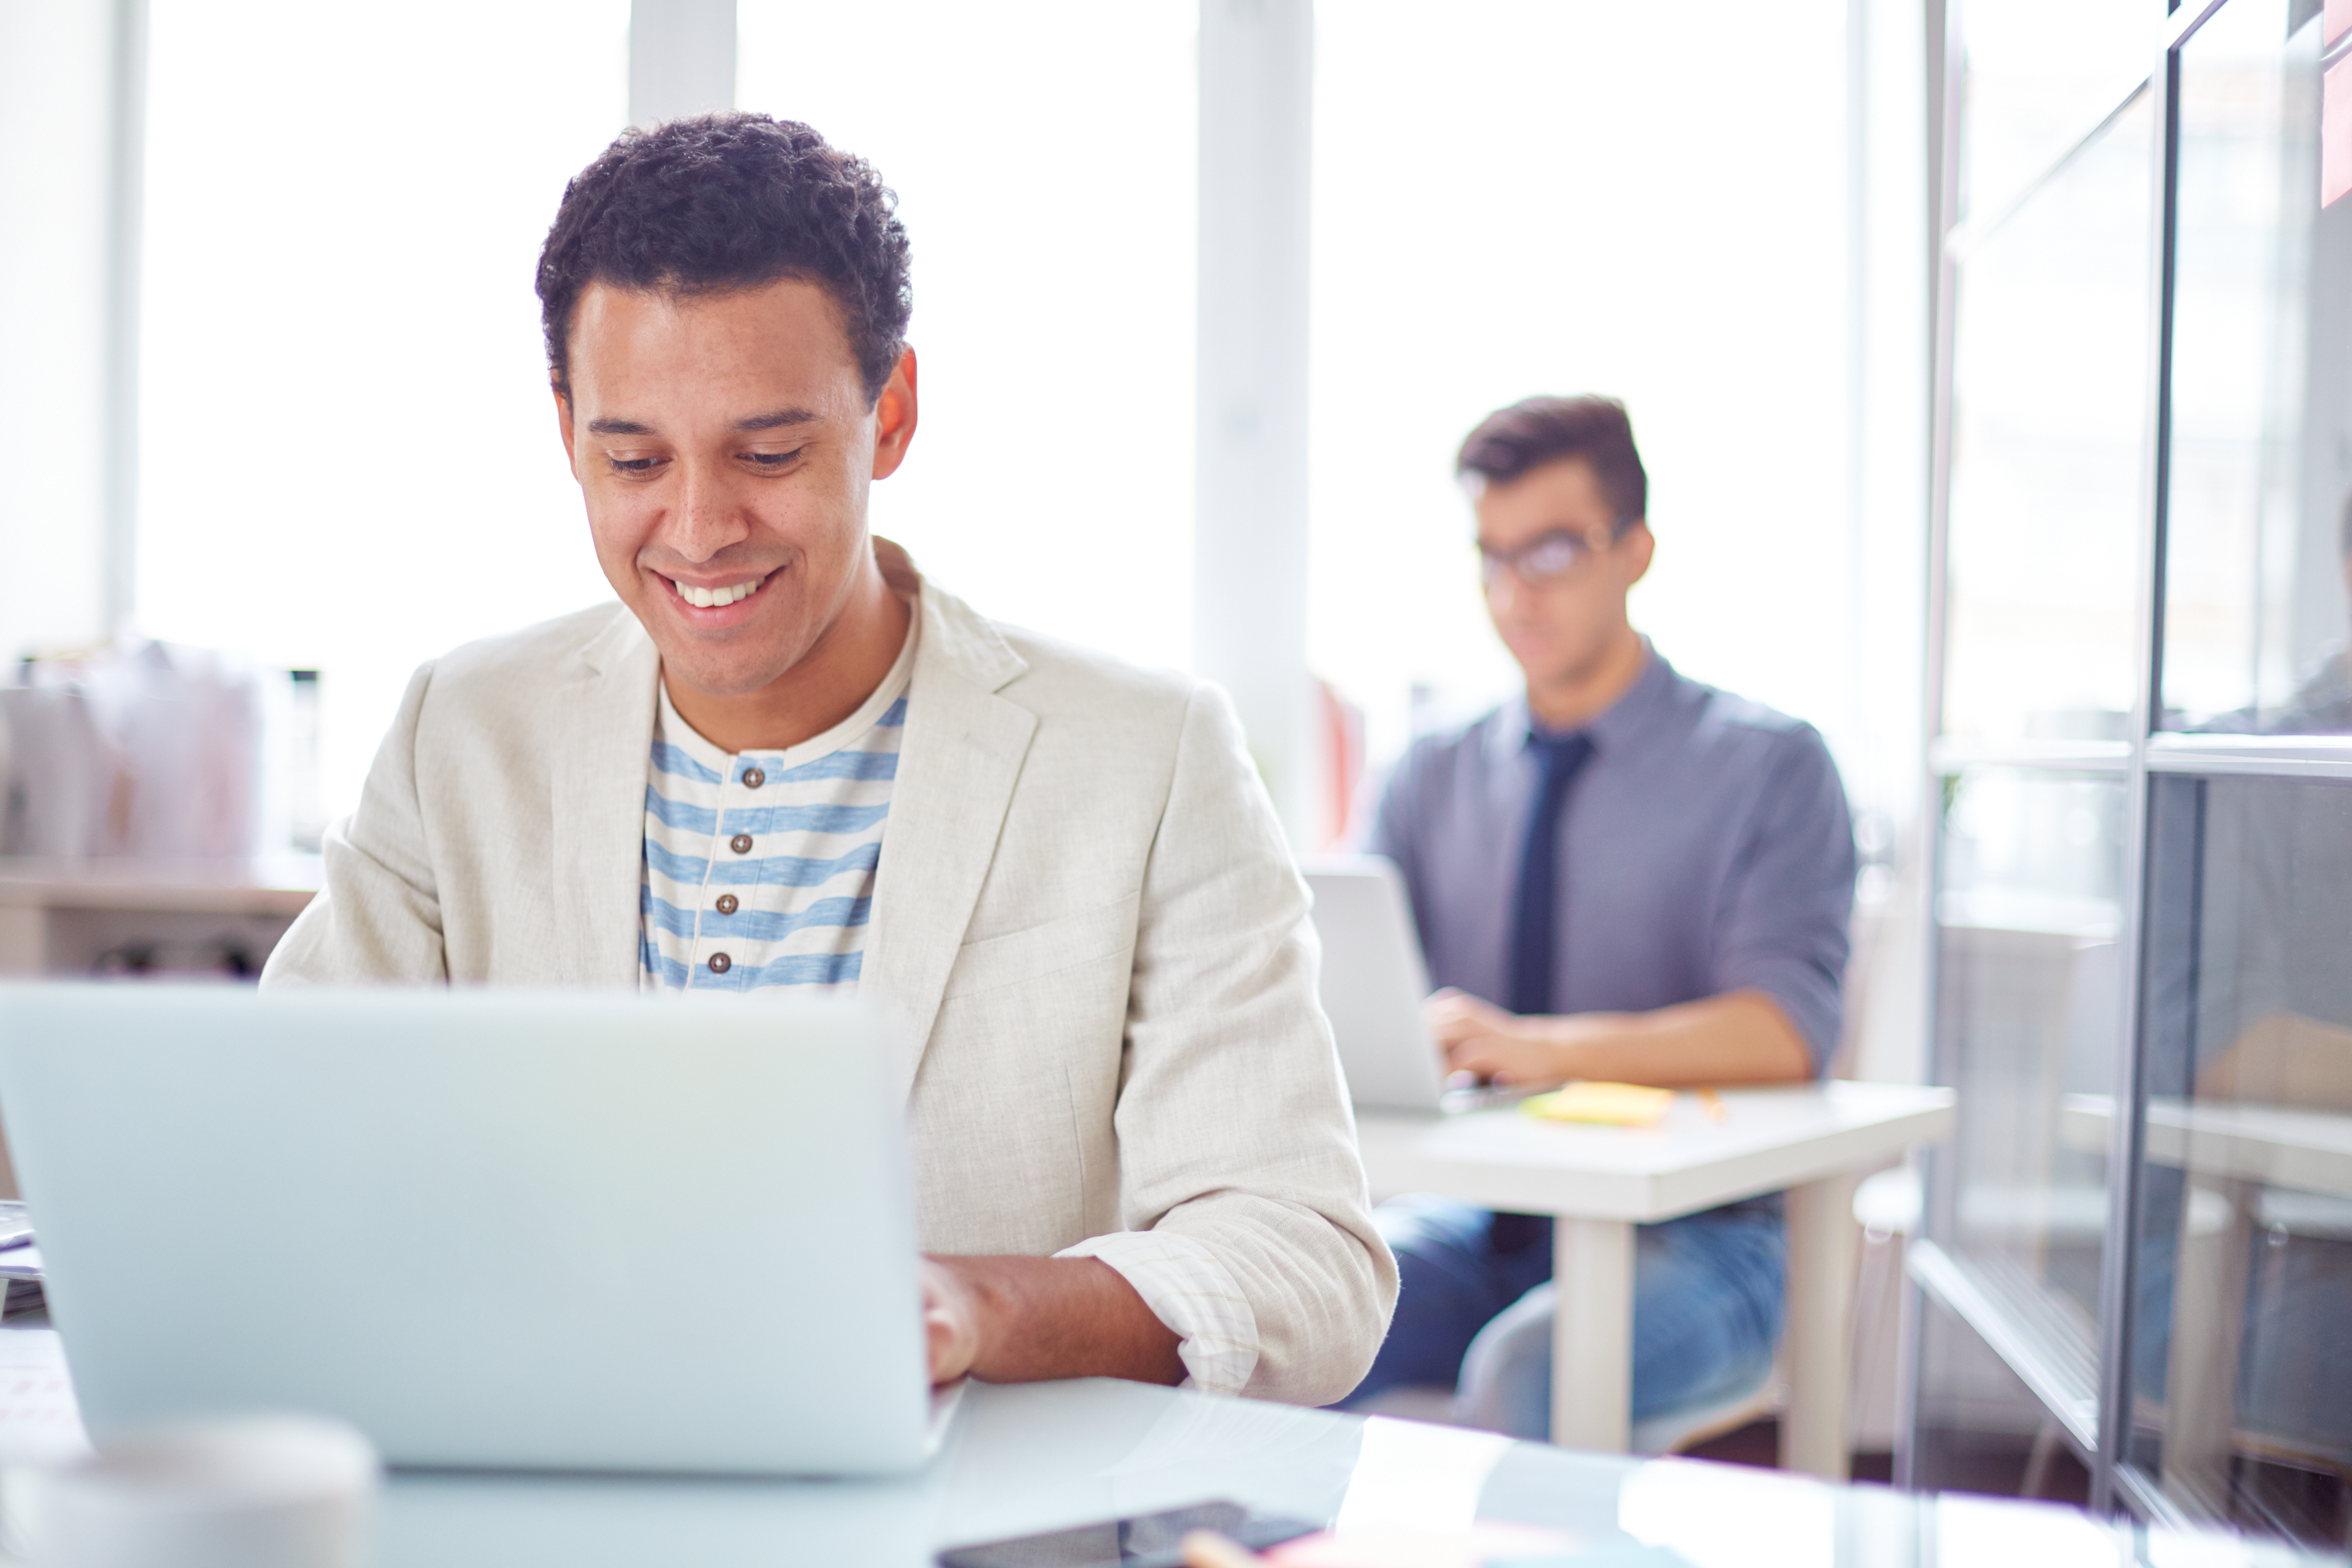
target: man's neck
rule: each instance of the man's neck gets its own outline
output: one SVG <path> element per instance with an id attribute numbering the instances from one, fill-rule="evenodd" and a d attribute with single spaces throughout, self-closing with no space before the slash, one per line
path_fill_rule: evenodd
<path id="1" fill-rule="evenodd" d="M 1642 636 L 1628 624 L 1617 629 L 1599 655 L 1575 671 L 1541 682 L 1529 680 L 1526 695 L 1531 716 L 1545 730 L 1559 731 L 1579 729 L 1601 716 L 1629 692 L 1646 668 L 1650 655 Z"/>
<path id="2" fill-rule="evenodd" d="M 912 611 L 870 563 L 851 601 L 801 662 L 761 690 L 738 695 L 720 695 L 700 691 L 663 673 L 664 685 L 678 716 L 698 733 L 730 755 L 751 750 L 783 750 L 825 733 L 855 714 L 889 674 L 909 634 Z"/>

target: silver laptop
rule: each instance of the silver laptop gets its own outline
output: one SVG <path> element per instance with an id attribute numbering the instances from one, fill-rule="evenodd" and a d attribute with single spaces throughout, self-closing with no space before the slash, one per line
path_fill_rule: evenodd
<path id="1" fill-rule="evenodd" d="M 1299 866 L 1313 896 L 1313 917 L 1322 946 L 1320 1001 L 1332 1024 L 1352 1102 L 1366 1109 L 1448 1112 L 1495 1104 L 1520 1097 L 1526 1092 L 1490 1087 L 1449 1087 L 1442 1049 L 1425 1025 L 1423 1008 L 1431 989 L 1403 883 L 1395 865 L 1381 856 L 1303 856 Z"/>
<path id="2" fill-rule="evenodd" d="M 942 1419 L 928 1385 L 910 1182 L 885 1027 L 856 1002 L 430 990 L 256 992 L 242 988 L 126 985 L 0 987 L 0 1112 L 42 1249 L 48 1294 L 86 1423 L 95 1438 L 174 1416 L 265 1409 L 322 1412 L 352 1420 L 395 1465 L 812 1474 L 889 1473 L 921 1464 Z"/>

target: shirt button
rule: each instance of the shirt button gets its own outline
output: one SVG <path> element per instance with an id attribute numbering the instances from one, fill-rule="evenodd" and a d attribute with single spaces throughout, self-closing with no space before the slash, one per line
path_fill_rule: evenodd
<path id="1" fill-rule="evenodd" d="M 748 854 L 753 847 L 753 840 L 750 834 L 737 834 L 730 841 L 730 850 L 739 854 Z"/>
<path id="2" fill-rule="evenodd" d="M 731 967 L 731 960 L 726 953 L 721 952 L 711 955 L 708 961 L 708 967 L 714 975 L 724 975 Z"/>
<path id="3" fill-rule="evenodd" d="M 754 789 L 760 788 L 764 782 L 765 776 L 763 770 L 756 766 L 745 769 L 741 777 L 741 781 L 744 786 Z"/>
<path id="4" fill-rule="evenodd" d="M 716 903 L 717 913 L 730 915 L 737 911 L 739 904 L 736 894 L 727 894 L 719 896 Z"/>

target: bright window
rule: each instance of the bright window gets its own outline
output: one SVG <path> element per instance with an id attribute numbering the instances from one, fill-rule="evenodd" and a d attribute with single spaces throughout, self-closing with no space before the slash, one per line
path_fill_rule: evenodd
<path id="1" fill-rule="evenodd" d="M 348 810 L 407 676 L 418 663 L 471 639 L 530 623 L 606 598 L 551 411 L 532 280 L 537 251 L 566 182 L 625 120 L 626 0 L 505 0 L 485 6 L 327 7 L 288 0 L 156 0 L 152 14 L 148 120 L 138 603 L 143 630 L 163 638 L 243 649 L 277 665 L 321 669 L 322 794 L 331 815 Z"/>
<path id="2" fill-rule="evenodd" d="M 1671 6 L 1467 0 L 1435 10 L 1394 0 L 1318 7 L 1312 405 L 1313 657 L 1318 669 L 1367 708 L 1374 760 L 1407 738 L 1415 687 L 1424 690 L 1421 724 L 1465 716 L 1517 681 L 1484 618 L 1465 504 L 1451 477 L 1458 442 L 1486 412 L 1532 393 L 1600 392 L 1625 399 L 1649 473 L 1658 561 L 1634 598 L 1635 618 L 1679 669 L 1837 729 L 1848 692 L 1849 545 L 1844 473 L 1845 7 L 1830 0 L 1778 8 L 1763 26 L 1752 8 L 1718 1 Z"/>
<path id="3" fill-rule="evenodd" d="M 908 336 L 919 358 L 920 426 L 907 465 L 872 492 L 873 528 L 905 545 L 928 574 L 985 613 L 1157 665 L 1190 663 L 1193 455 L 1196 116 L 1192 0 L 912 1 L 891 7 L 885 26 L 866 8 L 740 0 L 737 104 L 810 123 L 834 144 L 868 159 L 898 194 L 913 248 L 914 312 Z"/>

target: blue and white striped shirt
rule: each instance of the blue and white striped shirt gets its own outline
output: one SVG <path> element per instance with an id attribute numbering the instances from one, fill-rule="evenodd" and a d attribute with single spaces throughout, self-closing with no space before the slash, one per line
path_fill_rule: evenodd
<path id="1" fill-rule="evenodd" d="M 861 972 L 865 938 L 901 742 L 916 637 L 912 630 L 890 673 L 855 714 L 827 732 L 788 749 L 728 755 L 683 722 L 662 690 L 647 773 L 641 894 L 641 989 L 748 991 L 782 986 L 811 991 L 855 988 Z"/>
<path id="2" fill-rule="evenodd" d="M 860 979 L 865 940 L 900 748 L 920 615 L 891 670 L 866 702 L 839 726 L 795 747 L 729 756 L 686 724 L 661 691 L 647 775 L 641 891 L 641 990 L 855 989 Z M 1260 1354 L 1255 1322 L 1249 1301 L 1223 1263 L 1197 1238 L 1157 1231 L 1120 1231 L 1088 1239 L 1055 1256 L 1099 1259 L 1130 1283 L 1149 1308 L 1178 1336 L 1190 1386 L 1238 1393 L 1253 1375 Z"/>

